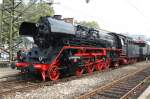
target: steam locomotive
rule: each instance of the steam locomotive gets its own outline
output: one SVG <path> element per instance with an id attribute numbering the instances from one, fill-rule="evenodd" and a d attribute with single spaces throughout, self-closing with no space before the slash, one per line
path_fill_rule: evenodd
<path id="1" fill-rule="evenodd" d="M 20 35 L 25 36 L 29 36 L 33 37 L 34 41 L 34 42 L 37 46 L 28 51 L 28 53 L 24 55 L 22 55 L 22 51 L 18 53 L 18 60 L 15 64 L 15 67 L 20 70 L 24 72 L 31 72 L 40 73 L 41 75 L 42 80 L 46 80 L 44 79 L 48 78 L 51 80 L 56 80 L 58 79 L 60 75 L 70 74 L 74 74 L 81 77 L 82 73 L 86 72 L 90 74 L 95 70 L 99 71 L 110 67 L 118 67 L 119 65 L 133 63 L 141 59 L 141 57 L 145 58 L 146 56 L 150 54 L 150 50 L 149 45 L 145 44 L 147 43 L 143 41 L 136 41 L 129 37 L 119 34 L 102 30 L 94 29 L 79 25 L 75 26 L 69 23 L 67 23 L 61 20 L 56 19 L 53 17 L 44 16 L 46 17 L 41 17 L 37 23 L 25 22 L 23 22 L 20 26 Z"/>

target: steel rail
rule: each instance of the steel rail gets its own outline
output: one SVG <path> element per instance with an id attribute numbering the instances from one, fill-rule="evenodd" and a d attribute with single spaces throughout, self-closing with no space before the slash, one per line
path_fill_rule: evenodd
<path id="1" fill-rule="evenodd" d="M 51 86 L 58 83 L 63 82 L 65 82 L 73 80 L 78 79 L 78 77 L 74 76 L 70 76 L 72 77 L 62 78 L 64 79 L 59 79 L 56 81 L 41 82 L 37 83 L 29 83 L 31 82 L 27 83 L 30 85 L 25 84 L 28 86 L 23 86 L 20 88 L 13 88 L 15 89 L 11 88 L 10 89 L 10 90 L 2 92 L 0 92 L 0 97 L 2 95 L 6 95 L 12 93 L 19 92 L 17 91 L 21 92 L 24 91 L 22 92 L 26 91 L 30 91 L 31 89 L 35 89 L 46 86 Z M 93 72 L 93 74 L 98 74 L 96 73 L 104 72 L 112 70 L 112 68 L 109 68 L 109 69 L 101 71 Z M 83 74 L 80 78 L 82 78 L 90 75 L 88 74 Z M 146 68 L 148 67 L 143 67 L 145 68 L 138 70 L 141 71 Z"/>
<path id="2" fill-rule="evenodd" d="M 9 90 L 0 92 L 0 97 L 2 95 L 6 95 L 12 93 L 26 91 L 30 91 L 31 89 L 35 89 L 46 86 L 51 86 L 58 83 L 65 82 L 77 79 L 80 79 L 78 78 L 80 77 L 75 76 L 71 76 L 66 78 L 55 80 L 57 81 L 53 81 L 41 82 L 43 81 L 36 83 L 29 82 L 25 83 L 27 82 L 23 83 L 28 86 L 21 85 L 23 86 L 20 88 L 9 88 Z M 108 69 L 106 70 L 94 72 L 92 73 L 95 74 L 102 72 L 106 72 L 111 70 L 113 69 Z M 83 74 L 80 78 L 86 77 L 90 75 L 88 74 Z M 6 83 L 10 83 L 8 82 L 6 81 Z M 18 80 L 18 82 L 16 81 L 18 84 L 19 82 Z M 23 81 L 19 81 L 21 82 L 23 82 Z M 28 84 L 30 85 L 27 85 Z"/>
<path id="3" fill-rule="evenodd" d="M 138 88 L 146 81 L 150 79 L 150 76 L 147 77 L 137 85 L 124 95 L 119 99 L 127 99 L 128 98 L 131 93 L 132 95 L 132 91 L 133 92 Z"/>
<path id="4" fill-rule="evenodd" d="M 107 84 L 102 85 L 91 91 L 77 97 L 77 99 L 86 99 L 91 96 L 94 96 L 98 91 L 100 93 L 101 92 L 112 87 L 114 85 L 120 82 L 121 81 L 126 79 L 132 76 L 133 76 L 138 73 L 142 71 L 147 68 L 148 68 L 150 67 L 146 67 L 141 69 L 137 71 L 136 71 L 133 73 L 128 74 L 124 76 L 119 79 L 113 81 Z"/>

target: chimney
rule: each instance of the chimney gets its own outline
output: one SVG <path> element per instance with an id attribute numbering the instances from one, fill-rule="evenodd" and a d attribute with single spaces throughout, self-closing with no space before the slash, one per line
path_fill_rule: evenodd
<path id="1" fill-rule="evenodd" d="M 64 18 L 63 20 L 68 23 L 74 24 L 74 18 Z"/>
<path id="2" fill-rule="evenodd" d="M 62 16 L 63 15 L 55 15 L 52 17 L 58 20 L 61 20 Z"/>

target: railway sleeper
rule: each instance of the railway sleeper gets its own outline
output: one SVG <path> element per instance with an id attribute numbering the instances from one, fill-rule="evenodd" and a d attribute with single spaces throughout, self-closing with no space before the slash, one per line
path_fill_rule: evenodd
<path id="1" fill-rule="evenodd" d="M 95 96 L 93 96 L 87 99 L 100 99 L 98 98 L 103 99 L 107 99 L 104 97 L 100 97 L 97 95 Z"/>
<path id="2" fill-rule="evenodd" d="M 96 94 L 100 97 L 107 97 L 104 99 L 110 98 L 117 99 L 121 96 L 119 96 L 115 94 L 110 93 L 106 93 L 102 92 L 103 93 L 98 93 Z"/>
<path id="3" fill-rule="evenodd" d="M 123 92 L 110 90 L 105 90 L 104 93 L 107 93 L 119 96 L 121 96 L 122 93 L 123 95 Z"/>
<path id="4" fill-rule="evenodd" d="M 142 81 L 143 80 L 145 79 L 143 79 L 138 81 L 134 82 L 136 81 L 130 82 L 127 83 L 130 85 L 136 85 Z"/>
<path id="5" fill-rule="evenodd" d="M 124 83 L 120 83 L 120 85 L 133 86 L 137 85 L 137 84 L 141 82 L 139 81 L 135 82 L 130 82 Z"/>
<path id="6" fill-rule="evenodd" d="M 128 90 L 126 89 L 114 88 L 112 88 L 109 90 L 115 91 L 119 92 L 117 91 L 124 92 L 128 92 Z"/>
<path id="7" fill-rule="evenodd" d="M 144 78 L 136 79 L 133 78 L 133 80 L 126 80 L 128 81 L 124 83 L 124 82 L 122 83 L 127 84 L 125 83 L 132 85 L 132 84 L 136 84 L 140 82 L 146 78 L 147 77 L 142 77 Z"/>
<path id="8" fill-rule="evenodd" d="M 134 86 L 130 87 L 132 86 L 128 87 L 130 86 L 119 85 L 121 86 L 116 86 L 112 88 L 117 88 L 127 90 L 131 90 L 133 87 Z"/>
<path id="9" fill-rule="evenodd" d="M 146 73 L 145 75 L 140 75 L 132 78 L 132 77 L 127 80 L 135 81 L 144 79 L 146 77 Z"/>

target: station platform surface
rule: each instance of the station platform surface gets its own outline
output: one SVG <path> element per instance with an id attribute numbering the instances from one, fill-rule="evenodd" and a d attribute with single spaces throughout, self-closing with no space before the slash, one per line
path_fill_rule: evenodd
<path id="1" fill-rule="evenodd" d="M 150 99 L 150 84 L 149 87 L 137 98 L 140 99 Z"/>

